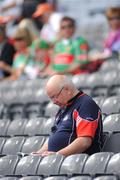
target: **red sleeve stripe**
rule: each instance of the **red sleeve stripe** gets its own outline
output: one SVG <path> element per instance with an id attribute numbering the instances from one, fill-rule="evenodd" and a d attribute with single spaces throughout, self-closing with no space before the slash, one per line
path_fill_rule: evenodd
<path id="1" fill-rule="evenodd" d="M 100 116 L 100 114 L 101 114 L 99 110 L 98 115 L 98 116 L 96 120 L 90 121 L 86 119 L 81 118 L 79 115 L 78 111 L 76 110 L 74 110 L 73 115 L 73 117 L 76 122 L 76 132 L 78 137 L 83 136 L 89 136 L 93 138 L 95 134 L 96 130 L 98 126 L 98 120 Z"/>

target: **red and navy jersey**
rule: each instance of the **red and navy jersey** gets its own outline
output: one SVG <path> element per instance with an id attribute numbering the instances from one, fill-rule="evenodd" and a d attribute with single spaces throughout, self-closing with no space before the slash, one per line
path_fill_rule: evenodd
<path id="1" fill-rule="evenodd" d="M 55 123 L 53 127 L 52 128 L 52 132 L 49 138 L 48 146 L 48 150 L 56 152 L 63 148 L 67 146 L 72 142 L 78 137 L 91 137 L 92 139 L 92 144 L 90 148 L 86 151 L 84 153 L 92 154 L 100 151 L 101 150 L 102 138 L 102 132 L 103 128 L 102 124 L 101 111 L 97 104 L 95 103 L 91 97 L 87 95 L 82 92 L 79 92 L 75 97 L 71 99 L 65 107 L 60 109 L 57 114 L 55 119 Z"/>

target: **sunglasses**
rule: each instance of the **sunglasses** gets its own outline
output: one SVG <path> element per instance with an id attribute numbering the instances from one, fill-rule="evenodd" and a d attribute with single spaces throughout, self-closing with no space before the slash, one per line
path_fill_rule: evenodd
<path id="1" fill-rule="evenodd" d="M 73 28 L 75 27 L 71 24 L 69 24 L 67 25 L 61 26 L 61 29 L 66 29 Z"/>
<path id="2" fill-rule="evenodd" d="M 120 20 L 120 16 L 114 16 L 112 17 L 108 17 L 109 22 L 110 21 L 115 20 Z"/>
<path id="3" fill-rule="evenodd" d="M 24 40 L 24 37 L 19 37 L 21 38 L 14 38 L 15 41 L 20 41 Z"/>

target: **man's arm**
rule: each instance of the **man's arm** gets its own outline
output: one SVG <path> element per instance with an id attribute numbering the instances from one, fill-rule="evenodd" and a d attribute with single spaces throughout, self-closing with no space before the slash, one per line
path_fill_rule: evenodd
<path id="1" fill-rule="evenodd" d="M 92 142 L 92 138 L 90 137 L 79 137 L 76 139 L 70 144 L 66 147 L 62 149 L 57 152 L 59 154 L 63 154 L 61 155 L 67 156 L 73 154 L 81 153 L 85 151 L 91 146 Z"/>

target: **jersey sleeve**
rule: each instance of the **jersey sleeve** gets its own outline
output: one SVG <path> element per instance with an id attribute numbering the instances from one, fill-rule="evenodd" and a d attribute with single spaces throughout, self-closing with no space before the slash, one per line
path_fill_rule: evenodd
<path id="1" fill-rule="evenodd" d="M 98 123 L 101 113 L 99 109 L 97 109 L 95 110 L 93 105 L 93 110 L 92 108 L 88 108 L 87 105 L 85 109 L 85 106 L 82 110 L 82 111 L 78 109 L 74 109 L 73 113 L 73 117 L 76 123 L 76 129 L 77 137 L 90 137 L 94 138 L 95 133 L 98 126 Z"/>

